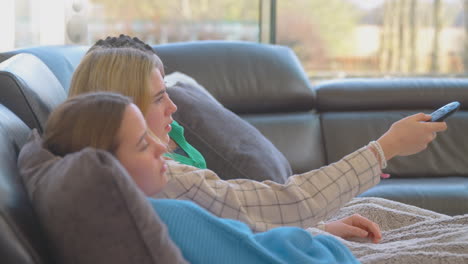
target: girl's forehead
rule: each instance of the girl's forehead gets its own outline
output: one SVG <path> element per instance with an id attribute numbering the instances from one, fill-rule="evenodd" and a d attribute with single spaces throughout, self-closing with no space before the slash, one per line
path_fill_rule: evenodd
<path id="1" fill-rule="evenodd" d="M 140 131 L 145 131 L 146 129 L 144 118 L 139 108 L 133 103 L 130 103 L 125 109 L 125 110 L 121 123 L 120 127 L 119 132 L 120 135 L 125 138 L 133 136 Z M 123 138 L 120 139 L 123 140 Z"/>

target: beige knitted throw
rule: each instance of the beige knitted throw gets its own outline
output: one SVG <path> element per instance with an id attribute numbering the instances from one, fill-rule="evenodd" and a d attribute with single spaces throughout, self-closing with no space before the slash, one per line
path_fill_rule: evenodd
<path id="1" fill-rule="evenodd" d="M 381 228 L 383 237 L 380 243 L 374 244 L 367 240 L 361 240 L 347 241 L 339 238 L 353 253 L 362 263 L 422 263 L 426 264 L 437 263 L 468 263 L 468 215 L 458 216 L 453 217 L 437 213 L 412 206 L 379 198 L 355 198 L 329 220 L 335 220 L 358 213 L 379 224 Z M 311 227 L 310 231 L 316 234 L 325 232 Z"/>

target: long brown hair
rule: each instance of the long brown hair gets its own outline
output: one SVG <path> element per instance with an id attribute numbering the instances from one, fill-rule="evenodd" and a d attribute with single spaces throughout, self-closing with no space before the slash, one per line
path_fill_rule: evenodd
<path id="1" fill-rule="evenodd" d="M 108 151 L 112 153 L 119 147 L 116 139 L 124 114 L 126 107 L 132 103 L 131 99 L 116 93 L 104 92 L 84 94 L 68 99 L 54 110 L 49 116 L 43 136 L 43 146 L 54 154 L 60 156 L 79 151 L 87 147 L 91 147 Z"/>

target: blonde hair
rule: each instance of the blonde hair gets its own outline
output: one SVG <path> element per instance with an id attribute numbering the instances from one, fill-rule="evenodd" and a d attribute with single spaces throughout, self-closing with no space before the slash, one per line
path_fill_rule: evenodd
<path id="1" fill-rule="evenodd" d="M 132 98 L 134 102 L 140 109 L 145 114 L 152 100 L 151 81 L 151 72 L 157 68 L 164 77 L 164 69 L 161 61 L 157 55 L 130 47 L 115 48 L 101 47 L 97 47 L 85 55 L 73 75 L 69 92 L 69 97 L 90 92 L 105 91 L 116 92 Z"/>
<path id="2" fill-rule="evenodd" d="M 128 105 L 132 103 L 131 99 L 120 94 L 107 92 L 97 92 L 84 94 L 70 98 L 56 108 L 49 116 L 43 136 L 43 146 L 55 155 L 64 156 L 70 153 L 77 152 L 87 147 L 91 147 L 108 151 L 112 153 L 118 148 L 117 135 L 124 117 L 124 113 Z"/>

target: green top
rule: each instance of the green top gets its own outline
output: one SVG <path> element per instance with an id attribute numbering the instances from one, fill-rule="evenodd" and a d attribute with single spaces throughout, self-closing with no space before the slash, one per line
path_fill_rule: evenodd
<path id="1" fill-rule="evenodd" d="M 175 141 L 180 148 L 188 155 L 186 156 L 173 152 L 164 154 L 164 155 L 180 163 L 196 167 L 202 169 L 206 169 L 206 162 L 202 154 L 187 142 L 184 136 L 184 128 L 174 120 L 171 125 L 173 129 L 169 133 L 170 138 Z"/>

